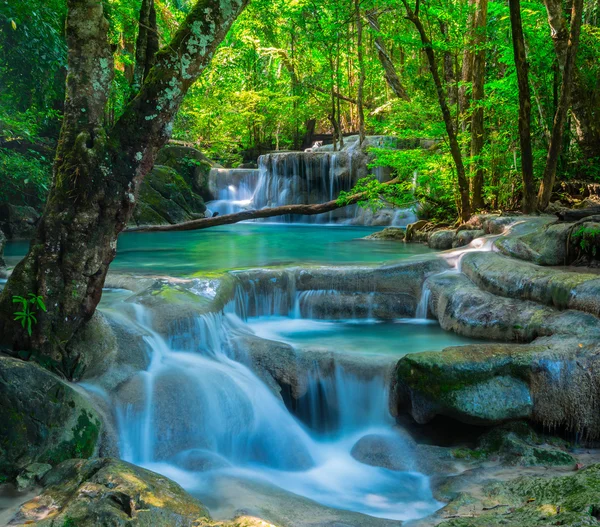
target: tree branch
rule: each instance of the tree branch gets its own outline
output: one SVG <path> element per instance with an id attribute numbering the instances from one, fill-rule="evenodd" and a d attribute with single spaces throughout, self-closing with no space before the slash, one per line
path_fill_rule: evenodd
<path id="1" fill-rule="evenodd" d="M 125 232 L 154 232 L 198 230 L 223 225 L 234 224 L 242 221 L 266 218 L 285 215 L 316 215 L 325 213 L 355 204 L 367 197 L 367 192 L 361 192 L 348 197 L 342 205 L 336 200 L 314 205 L 287 205 L 257 210 L 255 209 L 209 218 L 204 218 L 172 225 L 153 225 L 134 227 L 126 229 Z M 391 185 L 399 182 L 399 179 L 394 179 L 381 185 Z"/>

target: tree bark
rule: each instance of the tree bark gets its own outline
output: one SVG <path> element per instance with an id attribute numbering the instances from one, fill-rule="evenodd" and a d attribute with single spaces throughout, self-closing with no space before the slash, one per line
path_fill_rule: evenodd
<path id="1" fill-rule="evenodd" d="M 559 157 L 562 146 L 563 135 L 571 96 L 571 91 L 576 64 L 576 58 L 582 22 L 583 0 L 573 0 L 571 18 L 571 25 L 564 65 L 562 82 L 558 105 L 555 116 L 542 183 L 540 187 L 538 198 L 538 207 L 542 210 L 546 209 L 549 204 L 556 177 L 556 171 Z"/>
<path id="2" fill-rule="evenodd" d="M 469 183 L 467 178 L 460 148 L 457 137 L 456 131 L 454 128 L 451 115 L 447 102 L 445 90 L 439 74 L 437 61 L 433 49 L 432 44 L 426 33 L 423 25 L 419 17 L 419 0 L 416 1 L 416 6 L 414 10 L 409 6 L 407 0 L 402 0 L 407 13 L 407 19 L 413 23 L 419 33 L 427 58 L 436 89 L 438 100 L 444 121 L 449 140 L 451 154 L 455 163 L 460 197 L 460 217 L 463 222 L 467 222 L 471 215 L 470 194 Z"/>
<path id="3" fill-rule="evenodd" d="M 307 204 L 285 205 L 277 207 L 250 210 L 208 218 L 204 218 L 176 224 L 168 225 L 153 225 L 128 228 L 125 232 L 161 232 L 199 230 L 222 225 L 234 224 L 243 221 L 287 215 L 316 215 L 330 212 L 334 210 L 355 204 L 362 200 L 366 199 L 367 194 L 364 192 L 349 196 L 341 203 L 335 200 L 319 204 L 315 204 L 311 205 Z M 399 179 L 393 179 L 381 185 L 392 185 L 398 183 Z"/>
<path id="4" fill-rule="evenodd" d="M 473 38 L 476 10 L 475 6 L 476 0 L 469 0 L 469 14 L 467 24 L 467 41 L 463 53 L 462 73 L 461 74 L 462 83 L 459 89 L 458 94 L 459 112 L 462 131 L 468 130 L 470 120 L 467 114 L 470 104 L 470 100 L 467 91 L 467 87 L 472 81 L 473 59 Z"/>
<path id="5" fill-rule="evenodd" d="M 134 74 L 132 86 L 134 90 L 138 90 L 149 72 L 154 62 L 154 58 L 159 49 L 156 21 L 156 13 L 154 4 L 154 0 L 143 0 L 140 9 L 138 35 L 136 42 Z"/>
<path id="6" fill-rule="evenodd" d="M 473 40 L 475 47 L 473 58 L 472 83 L 472 91 L 473 113 L 471 119 L 471 167 L 473 196 L 472 203 L 474 209 L 480 209 L 484 207 L 483 194 L 482 195 L 484 175 L 480 157 L 484 142 L 484 112 L 482 104 L 484 97 L 485 65 L 485 49 L 483 49 L 487 19 L 488 0 L 478 0 L 474 22 L 474 31 Z"/>
<path id="7" fill-rule="evenodd" d="M 355 9 L 357 32 L 357 54 L 359 69 L 359 80 L 357 94 L 357 106 L 359 125 L 359 145 L 363 144 L 366 135 L 365 128 L 364 105 L 364 87 L 366 74 L 364 60 L 363 37 L 363 27 L 360 9 L 360 0 L 355 0 Z"/>
<path id="8" fill-rule="evenodd" d="M 125 227 L 133 210 L 141 181 L 151 169 L 158 151 L 170 138 L 175 116 L 187 91 L 206 66 L 234 20 L 246 5 L 246 0 L 198 0 L 169 44 L 157 54 L 155 66 L 150 70 L 137 95 L 127 106 L 123 115 L 109 131 L 101 126 L 113 73 L 113 61 L 107 37 L 108 24 L 104 16 L 102 1 L 96 0 L 68 0 L 67 34 L 69 71 L 63 125 L 55 162 L 53 186 L 29 252 L 14 270 L 0 298 L 0 344 L 17 351 L 28 350 L 40 355 L 57 370 L 71 378 L 77 375 L 80 359 L 68 347 L 73 335 L 93 314 L 99 301 L 108 268 L 115 256 L 117 236 Z M 12 295 L 26 296 L 29 292 L 45 297 L 48 313 L 40 313 L 30 338 L 13 319 Z"/>
<path id="9" fill-rule="evenodd" d="M 385 72 L 385 79 L 392 92 L 399 98 L 410 102 L 410 98 L 398 75 L 394 64 L 386 49 L 385 44 L 380 34 L 381 31 L 376 11 L 372 9 L 366 13 L 367 21 L 375 33 L 375 38 L 374 42 L 377 50 L 379 60 Z"/>
<path id="10" fill-rule="evenodd" d="M 519 93 L 519 134 L 521 150 L 523 189 L 523 202 L 522 206 L 524 214 L 534 212 L 536 205 L 535 184 L 533 170 L 533 160 L 531 138 L 531 97 L 528 76 L 528 65 L 525 48 L 520 5 L 520 0 L 509 0 L 509 5 L 513 46 Z"/>
<path id="11" fill-rule="evenodd" d="M 577 142 L 585 158 L 594 162 L 600 155 L 600 112 L 600 77 L 587 83 L 577 68 L 572 72 L 572 95 L 571 110 L 575 127 Z M 562 71 L 566 62 L 569 34 L 562 0 L 544 0 L 559 69 Z"/>

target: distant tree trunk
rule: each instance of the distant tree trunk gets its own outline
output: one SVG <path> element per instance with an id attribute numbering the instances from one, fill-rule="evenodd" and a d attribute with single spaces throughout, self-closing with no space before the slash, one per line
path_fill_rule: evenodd
<path id="1" fill-rule="evenodd" d="M 533 171 L 533 160 L 531 138 L 531 98 L 528 77 L 528 68 L 524 40 L 520 7 L 520 0 L 509 0 L 509 5 L 513 46 L 519 93 L 519 133 L 521 149 L 523 188 L 523 212 L 530 213 L 536 209 L 536 192 Z"/>
<path id="2" fill-rule="evenodd" d="M 474 22 L 474 35 L 473 40 L 475 47 L 473 58 L 472 83 L 472 99 L 474 108 L 471 120 L 471 164 L 473 199 L 473 209 L 482 209 L 484 205 L 482 192 L 483 188 L 483 169 L 479 157 L 482 151 L 484 142 L 484 112 L 482 104 L 484 97 L 485 67 L 485 50 L 483 46 L 485 39 L 485 31 L 487 19 L 488 0 L 478 0 Z"/>
<path id="3" fill-rule="evenodd" d="M 598 76 L 590 81 L 586 82 L 585 77 L 576 67 L 572 74 L 572 88 L 571 110 L 575 127 L 577 142 L 585 158 L 594 162 L 600 155 L 600 95 L 600 77 Z M 551 34 L 556 54 L 558 67 L 561 71 L 566 61 L 569 33 L 562 0 L 544 0 L 548 16 L 548 20 L 551 30 Z M 556 106 L 558 106 L 558 82 L 557 87 Z"/>
<path id="4" fill-rule="evenodd" d="M 462 131 L 467 131 L 470 124 L 470 119 L 468 113 L 470 102 L 467 86 L 472 82 L 473 58 L 473 36 L 475 20 L 475 4 L 476 0 L 469 0 L 469 14 L 467 24 L 467 41 L 463 52 L 462 75 L 461 73 L 462 82 L 458 92 L 458 96 L 459 112 Z"/>
<path id="5" fill-rule="evenodd" d="M 365 139 L 366 132 L 365 131 L 364 104 L 364 87 L 366 74 L 364 60 L 363 37 L 363 27 L 360 9 L 360 0 L 355 0 L 355 11 L 357 31 L 357 54 L 359 69 L 359 80 L 357 94 L 358 105 L 357 105 L 359 125 L 359 144 L 362 145 Z"/>
<path id="6" fill-rule="evenodd" d="M 386 49 L 385 44 L 380 34 L 381 31 L 376 11 L 371 9 L 366 15 L 369 24 L 375 33 L 375 46 L 377 50 L 379 60 L 385 72 L 385 80 L 395 96 L 406 101 L 410 101 L 410 98 L 398 75 L 394 64 Z"/>
<path id="7" fill-rule="evenodd" d="M 121 118 L 109 129 L 103 128 L 103 117 L 113 73 L 113 58 L 108 38 L 108 23 L 104 15 L 103 2 L 96 0 L 68 0 L 67 37 L 69 70 L 62 130 L 55 160 L 53 184 L 45 210 L 27 255 L 15 268 L 0 298 L 0 344 L 17 352 L 32 352 L 70 378 L 77 374 L 81 358 L 68 347 L 73 335 L 93 314 L 100 299 L 108 268 L 115 256 L 117 235 L 125 228 L 136 202 L 138 190 L 144 177 L 151 169 L 158 151 L 170 138 L 175 116 L 187 91 L 204 69 L 233 22 L 245 6 L 246 0 L 197 0 L 172 40 L 156 57 L 156 63 L 148 73 L 137 96 L 129 102 Z M 40 313 L 30 338 L 13 319 L 12 296 L 33 293 L 45 297 L 48 313 Z"/>
<path id="8" fill-rule="evenodd" d="M 562 145 L 563 136 L 571 95 L 571 90 L 573 82 L 573 76 L 576 66 L 576 58 L 582 22 L 583 0 L 573 0 L 571 18 L 571 25 L 564 65 L 562 82 L 558 105 L 555 116 L 542 183 L 540 187 L 538 198 L 538 206 L 542 211 L 548 207 L 556 177 L 556 170 Z"/>
<path id="9" fill-rule="evenodd" d="M 427 35 L 423 25 L 419 17 L 419 0 L 416 1 L 416 6 L 414 12 L 408 4 L 408 0 L 402 0 L 407 13 L 407 19 L 411 21 L 415 26 L 418 32 L 428 60 L 430 71 L 432 75 L 436 89 L 438 100 L 444 121 L 449 140 L 451 154 L 455 163 L 460 197 L 460 217 L 463 222 L 467 221 L 471 215 L 469 183 L 466 174 L 461 151 L 453 124 L 451 114 L 447 102 L 445 90 L 439 74 L 437 61 L 433 49 L 432 44 Z"/>
<path id="10" fill-rule="evenodd" d="M 443 62 L 444 80 L 446 84 L 448 102 L 449 106 L 454 106 L 457 102 L 458 92 L 456 82 L 454 67 L 454 58 L 450 50 L 450 41 L 448 33 L 448 24 L 444 21 L 439 22 L 440 30 L 447 44 L 447 48 L 444 52 L 443 57 Z"/>

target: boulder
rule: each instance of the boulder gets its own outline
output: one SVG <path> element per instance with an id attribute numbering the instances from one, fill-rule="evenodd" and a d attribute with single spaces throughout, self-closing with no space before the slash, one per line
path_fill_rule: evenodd
<path id="1" fill-rule="evenodd" d="M 137 225 L 152 224 L 176 224 L 203 216 L 206 208 L 202 197 L 194 191 L 190 185 L 175 169 L 159 165 L 155 165 L 151 172 L 145 177 L 140 188 L 137 205 L 134 211 L 133 220 Z"/>
<path id="2" fill-rule="evenodd" d="M 464 230 L 458 231 L 454 237 L 452 244 L 453 248 L 468 246 L 472 241 L 485 235 L 485 233 L 481 228 L 476 230 Z"/>
<path id="3" fill-rule="evenodd" d="M 122 461 L 107 458 L 88 460 L 73 459 L 63 462 L 41 479 L 45 487 L 41 495 L 22 505 L 10 525 L 34 524 L 40 527 L 68 526 L 87 527 L 105 526 L 126 527 L 199 527 L 210 525 L 210 517 L 205 507 L 196 499 L 189 495 L 177 484 L 165 477 Z"/>
<path id="4" fill-rule="evenodd" d="M 405 236 L 406 241 L 421 241 L 421 240 L 417 233 L 421 232 L 423 228 L 429 224 L 429 221 L 425 220 L 419 220 L 415 222 L 407 225 Z"/>
<path id="5" fill-rule="evenodd" d="M 455 231 L 450 229 L 443 229 L 434 232 L 430 234 L 428 241 L 429 247 L 436 250 L 447 250 L 452 248 L 455 235 Z"/>
<path id="6" fill-rule="evenodd" d="M 363 238 L 366 240 L 382 240 L 403 241 L 405 236 L 405 230 L 400 228 L 394 227 L 388 227 L 380 231 L 372 234 Z"/>
<path id="7" fill-rule="evenodd" d="M 504 254 L 513 258 L 532 262 L 539 265 L 554 266 L 566 265 L 568 258 L 567 250 L 569 237 L 572 225 L 565 223 L 557 223 L 555 224 L 549 224 L 523 235 L 511 235 L 502 237 L 497 240 L 495 244 L 499 251 Z"/>
<path id="8" fill-rule="evenodd" d="M 0 474 L 12 478 L 34 463 L 55 465 L 63 461 L 74 457 L 87 458 L 96 453 L 100 446 L 100 438 L 104 431 L 101 416 L 87 398 L 70 384 L 34 363 L 22 361 L 18 359 L 0 356 L 0 457 Z"/>
<path id="9" fill-rule="evenodd" d="M 356 442 L 351 451 L 351 455 L 357 460 L 365 464 L 384 468 L 396 471 L 412 471 L 416 469 L 415 463 L 417 462 L 415 455 L 415 451 L 417 446 L 412 438 L 402 429 L 398 430 L 386 435 L 380 434 L 371 434 L 364 436 Z"/>
<path id="10" fill-rule="evenodd" d="M 191 188 L 193 192 L 197 194 L 207 201 L 211 199 L 209 187 L 209 173 L 212 168 L 219 168 L 220 166 L 209 159 L 201 152 L 195 148 L 184 146 L 168 144 L 159 151 L 155 164 L 169 167 L 177 171 Z"/>
<path id="11" fill-rule="evenodd" d="M 8 239 L 31 239 L 35 234 L 40 215 L 33 207 L 27 206 L 19 206 L 8 203 L 4 203 L 0 205 L 0 230 L 3 231 Z"/>

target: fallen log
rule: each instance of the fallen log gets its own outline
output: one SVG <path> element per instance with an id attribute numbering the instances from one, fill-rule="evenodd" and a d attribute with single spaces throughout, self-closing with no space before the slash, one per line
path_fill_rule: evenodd
<path id="1" fill-rule="evenodd" d="M 247 210 L 236 213 L 229 214 L 208 218 L 203 218 L 172 225 L 149 225 L 126 228 L 124 232 L 155 232 L 199 230 L 222 225 L 233 224 L 243 221 L 266 218 L 285 215 L 317 215 L 333 211 L 356 203 L 367 198 L 367 193 L 362 192 L 350 196 L 341 204 L 334 200 L 320 204 L 308 205 L 303 204 L 287 205 L 269 208 Z M 399 179 L 394 179 L 390 181 L 382 184 L 386 186 L 398 183 Z M 406 207 L 415 202 L 405 203 Z"/>
<path id="2" fill-rule="evenodd" d="M 585 218 L 591 216 L 600 214 L 600 206 L 595 207 L 591 207 L 589 208 L 576 210 L 566 209 L 556 212 L 556 214 L 560 221 L 577 221 Z"/>

